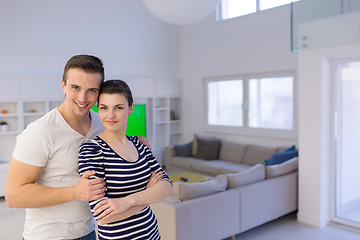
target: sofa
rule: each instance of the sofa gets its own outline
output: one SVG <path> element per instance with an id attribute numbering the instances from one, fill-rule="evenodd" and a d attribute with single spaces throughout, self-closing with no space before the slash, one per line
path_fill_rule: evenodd
<path id="1" fill-rule="evenodd" d="M 205 174 L 212 177 L 207 181 L 194 183 L 178 182 L 173 182 L 173 195 L 158 203 L 150 204 L 158 220 L 159 230 L 163 239 L 170 240 L 212 239 L 217 240 L 230 237 L 234 239 L 236 235 L 297 210 L 298 202 L 298 156 L 295 146 L 287 147 L 267 147 L 250 144 L 237 143 L 212 137 L 195 135 L 193 141 L 184 145 L 170 146 L 166 148 L 165 166 L 168 173 L 175 171 L 193 172 Z"/>

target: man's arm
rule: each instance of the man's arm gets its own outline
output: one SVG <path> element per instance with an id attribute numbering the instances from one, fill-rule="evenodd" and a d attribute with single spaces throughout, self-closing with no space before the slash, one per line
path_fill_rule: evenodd
<path id="1" fill-rule="evenodd" d="M 75 200 L 81 200 L 86 201 L 98 199 L 104 196 L 104 184 L 103 179 L 87 179 L 95 173 L 89 171 L 83 175 L 77 185 L 68 187 L 56 188 L 47 187 L 36 183 L 36 182 L 43 172 L 44 168 L 23 163 L 13 158 L 12 157 L 7 175 L 5 194 L 6 201 L 9 207 L 20 208 L 37 208 L 53 206 Z"/>

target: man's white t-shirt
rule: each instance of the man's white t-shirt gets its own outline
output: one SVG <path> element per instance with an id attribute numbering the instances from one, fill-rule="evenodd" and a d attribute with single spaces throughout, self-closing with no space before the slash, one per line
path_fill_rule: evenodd
<path id="1" fill-rule="evenodd" d="M 37 182 L 38 184 L 55 188 L 73 186 L 77 184 L 80 178 L 78 171 L 78 162 L 79 146 L 85 139 L 92 138 L 98 135 L 103 131 L 103 127 L 96 113 L 90 110 L 92 122 L 91 128 L 88 134 L 84 136 L 77 132 L 69 126 L 56 107 L 39 119 L 31 124 L 17 137 L 13 157 L 18 161 L 35 166 L 44 167 L 43 173 Z M 27 240 L 45 240 L 72 239 L 81 237 L 87 235 L 95 229 L 95 224 L 87 202 L 81 201 L 73 201 L 50 207 L 26 209 L 26 216 L 23 237 Z"/>

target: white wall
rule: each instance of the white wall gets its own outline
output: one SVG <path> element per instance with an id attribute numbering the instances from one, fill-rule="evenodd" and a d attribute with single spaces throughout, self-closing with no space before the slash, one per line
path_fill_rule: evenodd
<path id="1" fill-rule="evenodd" d="M 290 31 L 290 6 L 284 6 L 222 22 L 216 22 L 214 14 L 198 24 L 179 27 L 179 46 L 180 68 L 181 75 L 183 79 L 183 96 L 184 128 L 184 136 L 185 141 L 189 141 L 192 137 L 194 133 L 199 133 L 203 132 L 203 116 L 204 112 L 203 91 L 203 78 L 216 76 L 233 75 L 248 73 L 258 73 L 271 71 L 296 70 L 297 66 L 297 54 L 291 52 L 290 40 L 291 36 Z M 254 142 L 265 145 L 288 145 L 296 142 L 296 139 L 290 140 L 263 138 L 226 134 L 206 133 L 237 141 L 250 142 Z"/>
<path id="2" fill-rule="evenodd" d="M 54 77 L 60 80 L 65 63 L 74 54 L 90 54 L 98 56 L 103 60 L 107 77 L 112 78 L 121 76 L 174 77 L 178 76 L 177 46 L 177 34 L 176 27 L 162 22 L 150 14 L 141 0 L 108 0 L 104 1 L 92 0 L 63 0 L 59 1 L 37 0 L 1 0 L 0 15 L 0 76 L 21 76 Z"/>
<path id="3" fill-rule="evenodd" d="M 299 153 L 299 179 L 299 199 L 298 220 L 314 226 L 321 227 L 327 224 L 330 218 L 330 203 L 332 186 L 330 180 L 331 157 L 330 126 L 330 102 L 331 97 L 330 90 L 330 66 L 331 60 L 336 59 L 360 56 L 360 44 L 351 45 L 320 49 L 308 50 L 304 50 L 299 53 L 299 131 L 299 147 L 301 150 Z"/>

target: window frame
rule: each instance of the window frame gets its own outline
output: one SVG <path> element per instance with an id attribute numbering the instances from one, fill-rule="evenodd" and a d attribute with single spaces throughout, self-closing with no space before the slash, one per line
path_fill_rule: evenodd
<path id="1" fill-rule="evenodd" d="M 228 133 L 255 136 L 269 137 L 289 139 L 296 139 L 298 126 L 297 121 L 298 104 L 297 95 L 297 79 L 295 70 L 287 70 L 283 71 L 275 72 L 258 73 L 244 74 L 234 75 L 215 77 L 207 77 L 203 78 L 204 113 L 203 114 L 203 130 L 209 132 L 213 132 Z M 248 110 L 249 96 L 249 79 L 270 78 L 275 78 L 278 77 L 293 77 L 293 130 L 275 129 L 263 128 L 249 127 L 249 114 Z M 232 126 L 216 125 L 210 125 L 208 121 L 208 83 L 210 82 L 225 81 L 229 80 L 243 80 L 243 103 L 241 111 L 242 111 L 243 123 L 241 127 Z"/>
<path id="2" fill-rule="evenodd" d="M 221 1 L 217 8 L 216 9 L 216 18 L 217 22 L 225 21 L 227 20 L 234 19 L 245 16 L 258 13 L 260 12 L 269 10 L 275 8 L 284 6 L 293 2 L 301 1 L 299 0 L 292 0 L 288 3 L 274 7 L 262 10 L 260 8 L 260 2 L 263 0 L 255 0 L 256 4 L 256 8 L 255 12 L 253 12 L 245 14 L 230 18 L 228 16 L 224 17 L 223 11 L 224 9 L 224 5 L 225 5 L 227 9 L 228 2 L 227 4 L 227 0 L 221 0 Z M 223 1 L 226 1 L 226 3 L 223 3 Z"/>

